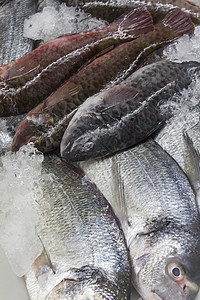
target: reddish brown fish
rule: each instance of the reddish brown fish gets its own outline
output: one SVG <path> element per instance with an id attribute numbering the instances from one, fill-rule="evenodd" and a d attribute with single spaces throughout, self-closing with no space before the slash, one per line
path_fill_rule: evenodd
<path id="1" fill-rule="evenodd" d="M 125 14 L 108 26 L 91 31 L 72 35 L 64 35 L 41 46 L 23 57 L 0 68 L 0 116 L 4 116 L 20 114 L 28 111 L 34 107 L 43 100 L 62 84 L 67 79 L 74 73 L 86 62 L 96 54 L 108 48 L 125 41 L 129 41 L 154 29 L 151 14 L 143 7 L 139 7 L 126 14 Z"/>
<path id="2" fill-rule="evenodd" d="M 89 97 L 100 91 L 113 81 L 113 83 L 122 81 L 132 71 L 136 70 L 141 64 L 144 58 L 160 47 L 182 35 L 193 31 L 194 26 L 189 17 L 179 9 L 175 9 L 167 14 L 165 18 L 160 23 L 155 26 L 155 30 L 144 35 L 135 40 L 118 46 L 111 51 L 97 58 L 83 68 L 71 78 L 55 92 L 49 96 L 46 100 L 31 111 L 27 115 L 20 125 L 13 140 L 12 147 L 12 151 L 17 151 L 23 145 L 32 141 L 38 149 L 44 152 L 52 151 L 59 146 L 61 139 L 70 119 L 70 113 L 72 112 Z"/>

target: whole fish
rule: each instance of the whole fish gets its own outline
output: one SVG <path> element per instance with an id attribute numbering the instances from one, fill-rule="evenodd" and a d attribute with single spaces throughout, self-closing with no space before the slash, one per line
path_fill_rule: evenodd
<path id="1" fill-rule="evenodd" d="M 86 32 L 62 36 L 46 43 L 37 48 L 30 53 L 15 61 L 0 68 L 0 116 L 6 116 L 19 114 L 27 112 L 47 97 L 86 62 L 95 55 L 105 49 L 126 41 L 133 39 L 153 29 L 153 25 L 151 16 L 145 7 L 139 7 L 122 16 L 111 24 L 105 27 Z"/>
<path id="2" fill-rule="evenodd" d="M 42 193 L 43 195 L 38 202 L 38 208 L 44 221 L 37 228 L 38 235 L 44 247 L 44 250 L 41 256 L 37 258 L 33 265 L 31 272 L 26 275 L 26 282 L 31 300 L 77 299 L 111 299 L 115 300 L 130 299 L 130 280 L 131 272 L 128 253 L 123 233 L 115 216 L 109 204 L 94 184 L 84 178 L 80 171 L 74 169 L 64 164 L 57 158 L 53 157 L 46 157 L 43 164 L 43 170 L 46 175 L 41 182 Z"/>
<path id="3" fill-rule="evenodd" d="M 144 300 L 157 299 L 168 300 L 172 299 L 181 300 L 185 299 L 190 300 L 194 299 L 199 289 L 200 281 L 200 275 L 199 271 L 200 263 L 200 219 L 196 196 L 186 175 L 178 165 L 154 140 L 149 140 L 144 143 L 137 146 L 127 151 L 117 154 L 110 158 L 80 163 L 87 176 L 93 180 L 101 191 L 106 197 L 113 208 L 121 223 L 127 242 L 132 262 L 132 279 L 134 285 Z"/>
<path id="4" fill-rule="evenodd" d="M 17 59 L 33 50 L 34 45 L 32 40 L 27 38 L 23 37 L 24 21 L 27 17 L 36 12 L 37 8 L 37 1 L 33 0 L 24 0 L 20 1 L 16 0 L 12 0 L 8 1 L 0 1 L 0 45 L 1 43 L 0 52 L 0 65 L 6 64 Z"/>
<path id="5" fill-rule="evenodd" d="M 163 17 L 169 10 L 176 8 L 180 8 L 189 15 L 192 20 L 196 25 L 200 25 L 200 2 L 196 5 L 190 1 L 184 0 L 64 0 L 68 5 L 78 5 L 80 8 L 96 17 L 104 19 L 111 22 L 118 16 L 123 13 L 128 11 L 133 8 L 137 7 L 139 5 L 145 5 L 152 15 L 154 20 L 157 21 Z"/>
<path id="6" fill-rule="evenodd" d="M 98 94 L 87 99 L 80 107 L 71 120 L 63 136 L 61 144 L 61 156 L 74 161 L 106 156 L 134 145 L 140 142 L 149 136 L 156 130 L 172 115 L 173 111 L 170 111 L 171 106 L 176 99 L 178 93 L 187 87 L 192 81 L 196 67 L 199 71 L 200 63 L 194 62 L 177 63 L 162 59 L 162 60 L 146 66 L 138 70 L 117 86 L 104 92 Z M 162 106 L 168 104 L 165 109 Z"/>
<path id="7" fill-rule="evenodd" d="M 45 101 L 29 112 L 19 126 L 12 144 L 12 151 L 17 151 L 23 145 L 33 141 L 35 146 L 43 152 L 47 152 L 58 148 L 65 130 L 69 122 L 72 113 L 74 113 L 75 109 L 89 97 L 103 89 L 106 89 L 108 85 L 113 86 L 121 81 L 140 66 L 146 57 L 160 47 L 182 35 L 193 31 L 193 25 L 187 15 L 180 10 L 176 9 L 168 13 L 162 21 L 155 26 L 155 30 L 148 33 L 132 41 L 119 45 L 109 52 L 93 60 L 72 77 L 56 91 L 49 96 Z"/>

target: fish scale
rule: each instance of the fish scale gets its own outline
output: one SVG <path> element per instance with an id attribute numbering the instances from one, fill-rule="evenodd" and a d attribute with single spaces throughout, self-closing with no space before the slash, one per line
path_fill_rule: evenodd
<path id="1" fill-rule="evenodd" d="M 119 45 L 109 52 L 95 59 L 81 69 L 56 91 L 47 98 L 44 102 L 28 113 L 24 120 L 20 124 L 17 132 L 13 140 L 12 146 L 12 150 L 17 151 L 22 144 L 26 144 L 31 141 L 35 142 L 35 146 L 42 151 L 46 152 L 51 151 L 59 146 L 61 139 L 70 119 L 66 113 L 69 112 L 69 107 L 74 101 L 81 104 L 89 97 L 103 89 L 106 89 L 108 84 L 116 84 L 116 81 L 122 81 L 131 72 L 137 69 L 141 64 L 145 57 L 157 49 L 181 35 L 185 33 L 193 31 L 193 25 L 187 16 L 178 9 L 170 12 L 160 23 L 155 26 L 155 30 L 148 33 L 140 37 L 133 41 Z M 58 104 L 63 107 L 63 118 L 57 118 L 56 113 Z M 37 127 L 34 123 L 42 125 L 44 135 L 41 135 Z M 49 118 L 54 120 L 54 124 L 52 127 L 49 123 Z M 43 115 L 47 112 L 48 118 Z"/>
<path id="2" fill-rule="evenodd" d="M 128 245 L 132 261 L 133 283 L 142 298 L 146 300 L 153 299 L 181 299 L 194 299 L 198 291 L 200 283 L 199 270 L 199 260 L 200 236 L 199 232 L 200 218 L 195 195 L 190 182 L 185 174 L 176 162 L 154 141 L 149 140 L 144 143 L 108 158 L 92 160 L 80 163 L 81 168 L 83 169 L 87 177 L 93 180 L 97 186 L 106 197 L 113 208 L 115 213 L 120 220 Z M 185 286 L 180 284 L 170 273 L 170 265 L 180 269 L 183 268 L 182 276 Z"/>
<path id="3" fill-rule="evenodd" d="M 108 26 L 87 32 L 61 36 L 49 42 L 42 45 L 23 57 L 9 64 L 0 67 L 0 115 L 5 116 L 14 115 L 27 112 L 45 99 L 84 64 L 96 54 L 108 48 L 126 41 L 131 40 L 153 29 L 152 17 L 144 7 L 137 7 L 139 8 L 125 14 Z"/>
<path id="4" fill-rule="evenodd" d="M 155 21 L 157 21 L 165 15 L 169 11 L 172 9 L 179 8 L 181 9 L 190 16 L 192 20 L 196 25 L 200 25 L 200 7 L 197 5 L 186 0 L 110 0 L 99 0 L 101 1 L 96 0 L 92 1 L 93 0 L 88 0 L 84 1 L 80 0 L 64 0 L 69 5 L 77 5 L 82 8 L 86 12 L 91 13 L 91 15 L 104 19 L 110 22 L 122 13 L 140 5 L 145 5 L 152 15 Z"/>
<path id="5" fill-rule="evenodd" d="M 13 0 L 11 1 L 2 1 L 4 2 L 0 7 L 0 25 L 1 33 L 0 37 L 1 45 L 1 56 L 0 65 L 6 64 L 17 59 L 26 54 L 32 50 L 34 45 L 32 40 L 27 38 L 23 38 L 23 27 L 25 18 L 36 12 L 37 8 L 37 1 L 29 0 L 24 0 L 20 1 L 18 0 Z"/>
<path id="6" fill-rule="evenodd" d="M 134 73 L 117 86 L 107 91 L 98 94 L 87 99 L 78 110 L 72 118 L 63 136 L 61 143 L 61 156 L 69 160 L 84 160 L 93 158 L 106 156 L 134 145 L 148 137 L 162 125 L 168 119 L 173 115 L 173 103 L 177 103 L 180 107 L 178 95 L 191 84 L 195 72 L 198 72 L 200 64 L 196 62 L 176 63 L 163 59 L 155 63 L 145 66 Z M 92 145 L 90 149 L 86 146 Z"/>
<path id="7" fill-rule="evenodd" d="M 116 218 L 111 208 L 106 200 L 94 184 L 84 178 L 82 173 L 78 170 L 61 162 L 56 156 L 45 157 L 43 164 L 43 171 L 46 177 L 41 180 L 42 196 L 38 202 L 38 210 L 42 217 L 42 220 L 37 228 L 37 232 L 51 263 L 44 259 L 42 264 L 41 258 L 33 264 L 32 271 L 26 274 L 26 284 L 32 300 L 55 299 L 76 299 L 88 299 L 91 292 L 91 299 L 129 299 L 130 291 L 130 267 L 128 253 L 122 231 Z M 46 281 L 42 282 L 42 289 L 40 278 L 45 272 L 48 275 Z M 50 273 L 52 267 L 53 273 Z"/>

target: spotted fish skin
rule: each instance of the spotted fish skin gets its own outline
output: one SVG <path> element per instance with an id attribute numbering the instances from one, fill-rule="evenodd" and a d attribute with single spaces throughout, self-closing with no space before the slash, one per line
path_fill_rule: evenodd
<path id="1" fill-rule="evenodd" d="M 157 143 L 152 140 L 148 141 L 128 150 L 116 154 L 108 158 L 98 159 L 82 162 L 80 164 L 86 175 L 93 180 L 112 206 L 122 225 L 130 252 L 132 261 L 133 283 L 143 299 L 163 299 L 167 300 L 174 299 L 187 300 L 195 298 L 200 286 L 199 266 L 200 258 L 200 238 L 199 227 L 200 219 L 196 196 L 192 187 L 186 175 L 179 166 Z M 173 274 L 173 268 L 179 268 L 174 271 L 180 271 L 177 277 Z"/>
<path id="2" fill-rule="evenodd" d="M 60 161 L 59 157 L 51 156 L 46 156 L 43 163 L 43 172 L 45 176 L 41 181 L 42 195 L 38 202 L 38 208 L 43 220 L 37 227 L 37 232 L 44 247 L 44 253 L 48 254 L 48 259 L 46 259 L 44 254 L 36 260 L 30 273 L 26 274 L 26 284 L 32 300 L 59 299 L 73 300 L 80 299 L 84 300 L 91 299 L 104 300 L 102 299 L 121 300 L 130 300 L 130 281 L 131 271 L 128 253 L 123 233 L 119 223 L 110 206 L 107 201 L 93 183 L 87 180 L 81 171 Z M 46 280 L 40 278 L 45 278 L 46 273 Z"/>
<path id="3" fill-rule="evenodd" d="M 71 117 L 70 113 L 74 113 L 75 109 L 88 98 L 101 90 L 106 88 L 108 84 L 114 85 L 120 82 L 138 68 L 146 57 L 157 49 L 185 33 L 193 32 L 194 27 L 187 15 L 180 10 L 176 9 L 167 14 L 165 18 L 160 23 L 155 26 L 155 30 L 144 35 L 132 41 L 119 45 L 109 52 L 97 58 L 88 64 L 72 77 L 56 91 L 48 97 L 45 101 L 29 112 L 25 118 L 21 123 L 13 140 L 12 147 L 12 151 L 17 151 L 23 145 L 32 141 L 38 149 L 44 152 L 51 151 L 59 147 L 62 137 Z"/>
<path id="4" fill-rule="evenodd" d="M 192 81 L 195 73 L 199 71 L 200 64 L 196 62 L 177 63 L 171 62 L 163 58 L 161 61 L 145 66 L 134 73 L 120 84 L 113 88 L 89 98 L 82 104 L 71 120 L 63 136 L 61 143 L 61 156 L 69 160 L 84 160 L 93 158 L 106 156 L 134 145 L 140 142 L 148 137 L 160 127 L 173 115 L 172 108 L 174 103 L 178 102 L 176 98 L 183 89 L 188 87 Z M 181 102 L 176 104 L 181 106 Z"/>
<path id="5" fill-rule="evenodd" d="M 108 48 L 126 41 L 131 40 L 154 29 L 153 25 L 152 18 L 148 11 L 143 7 L 139 7 L 125 14 L 106 27 L 96 29 L 91 31 L 69 35 L 65 35 L 57 38 L 42 45 L 26 55 L 15 61 L 1 67 L 0 72 L 0 116 L 6 116 L 24 113 L 29 111 L 48 96 L 73 74 L 85 63 L 95 55 Z"/>
<path id="6" fill-rule="evenodd" d="M 168 11 L 172 9 L 179 8 L 189 15 L 191 19 L 196 25 L 200 25 L 200 5 L 196 5 L 189 1 L 185 0 L 124 0 L 108 0 L 88 0 L 84 1 L 80 0 L 66 0 L 67 5 L 77 5 L 85 11 L 91 14 L 96 17 L 102 18 L 111 22 L 118 16 L 123 13 L 131 9 L 140 5 L 146 6 L 149 11 L 152 15 L 155 22 L 161 19 Z"/>

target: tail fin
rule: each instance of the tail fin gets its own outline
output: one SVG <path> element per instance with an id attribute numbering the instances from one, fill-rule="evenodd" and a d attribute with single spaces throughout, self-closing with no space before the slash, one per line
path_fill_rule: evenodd
<path id="1" fill-rule="evenodd" d="M 195 26 L 192 22 L 189 16 L 180 9 L 178 8 L 171 10 L 164 18 L 162 21 L 163 25 L 170 28 L 174 35 L 174 37 L 178 37 L 184 34 L 193 32 L 195 27 Z"/>
<path id="2" fill-rule="evenodd" d="M 127 36 L 131 36 L 132 38 L 136 38 L 150 31 L 154 30 L 153 20 L 151 15 L 146 8 L 141 6 L 134 9 L 129 12 L 124 14 L 119 18 L 112 23 L 111 22 L 111 26 L 116 26 L 115 29 L 117 26 L 117 33 L 123 36 L 124 36 L 125 33 Z"/>

